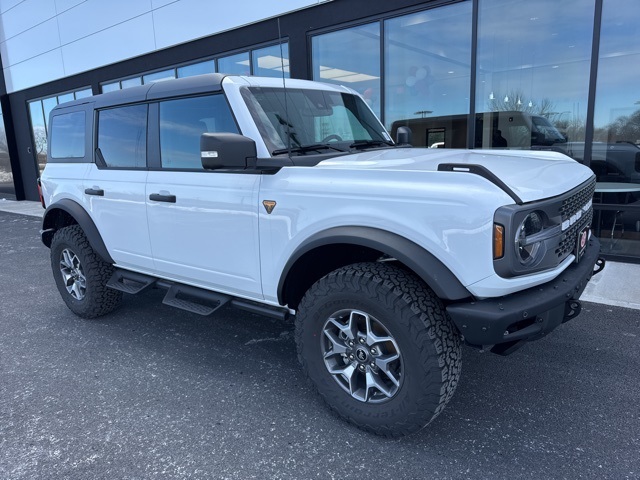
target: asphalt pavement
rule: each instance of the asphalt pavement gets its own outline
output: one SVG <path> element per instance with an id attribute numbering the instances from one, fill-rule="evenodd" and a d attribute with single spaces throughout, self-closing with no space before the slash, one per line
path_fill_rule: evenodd
<path id="1" fill-rule="evenodd" d="M 586 302 L 579 318 L 560 327 L 549 336 L 505 358 L 465 347 L 461 382 L 451 403 L 431 425 L 413 436 L 392 440 L 377 437 L 344 423 L 331 414 L 304 379 L 297 362 L 291 324 L 225 308 L 206 318 L 162 305 L 163 292 L 153 291 L 137 296 L 126 296 L 121 307 L 110 315 L 89 322 L 73 315 L 61 300 L 53 282 L 48 251 L 39 240 L 40 219 L 0 211 L 0 479 L 324 479 L 640 479 L 640 311 Z"/>

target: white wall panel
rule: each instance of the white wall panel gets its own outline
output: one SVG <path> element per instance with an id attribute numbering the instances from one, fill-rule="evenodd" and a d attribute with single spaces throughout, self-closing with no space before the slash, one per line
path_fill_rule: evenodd
<path id="1" fill-rule="evenodd" d="M 79 0 L 0 0 L 0 52 L 2 56 L 7 89 L 9 93 L 140 55 L 205 36 L 217 33 L 329 0 L 281 0 L 274 2 L 258 0 Z M 278 37 L 275 21 L 273 38 Z"/>
<path id="2" fill-rule="evenodd" d="M 6 69 L 4 70 L 7 90 L 10 93 L 14 91 L 25 89 L 42 82 L 44 76 L 46 80 L 60 78 L 64 76 L 64 72 L 60 48 L 37 56 Z"/>
<path id="3" fill-rule="evenodd" d="M 86 0 L 55 0 L 56 8 L 57 13 L 59 14 L 74 7 L 79 4 L 88 1 Z"/>
<path id="4" fill-rule="evenodd" d="M 2 40 L 9 39 L 43 22 L 56 16 L 55 5 L 54 0 L 26 0 L 9 10 L 0 17 Z"/>
<path id="5" fill-rule="evenodd" d="M 0 51 L 2 55 L 3 66 L 9 67 L 56 48 L 60 46 L 56 19 L 53 18 L 22 33 L 12 37 L 0 45 Z"/>
<path id="6" fill-rule="evenodd" d="M 25 0 L 0 0 L 0 14 L 4 13 L 5 12 L 14 7 Z"/>
<path id="7" fill-rule="evenodd" d="M 154 10 L 154 19 L 157 48 L 162 48 L 237 27 L 283 13 L 319 3 L 319 0 L 281 0 L 276 2 L 247 0 L 224 1 L 196 0 L 182 0 Z M 277 38 L 277 28 L 274 23 L 274 38 Z"/>
<path id="8" fill-rule="evenodd" d="M 170 3 L 174 3 L 179 1 L 181 0 L 152 0 L 152 8 L 155 9 L 166 5 Z"/>
<path id="9" fill-rule="evenodd" d="M 62 54 L 64 61 L 66 75 L 70 75 L 146 53 L 154 50 L 153 27 L 151 12 L 81 39 L 72 43 L 62 46 Z"/>
<path id="10" fill-rule="evenodd" d="M 58 15 L 61 41 L 63 45 L 70 43 L 82 38 L 149 12 L 151 8 L 151 0 L 112 0 L 108 1 L 100 0 L 89 0 Z"/>

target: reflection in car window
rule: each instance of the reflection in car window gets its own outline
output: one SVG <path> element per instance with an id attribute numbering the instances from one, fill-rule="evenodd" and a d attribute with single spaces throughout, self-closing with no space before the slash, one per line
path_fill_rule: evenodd
<path id="1" fill-rule="evenodd" d="M 198 97 L 160 102 L 160 134 L 161 162 L 163 168 L 196 169 L 202 169 L 200 150 L 200 138 L 203 133 L 210 132 L 216 132 L 239 133 L 239 132 L 225 98 L 221 95 Z"/>
<path id="2" fill-rule="evenodd" d="M 85 112 L 73 112 L 71 113 L 58 115 L 54 116 L 52 121 L 51 146 L 51 154 L 52 158 L 82 158 L 85 154 Z"/>
<path id="3" fill-rule="evenodd" d="M 135 105 L 99 111 L 98 130 L 98 148 L 107 167 L 142 168 L 146 168 L 146 141 L 147 105 Z"/>

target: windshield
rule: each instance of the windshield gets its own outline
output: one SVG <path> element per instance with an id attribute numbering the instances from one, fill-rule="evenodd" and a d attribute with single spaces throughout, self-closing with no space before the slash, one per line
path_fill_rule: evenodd
<path id="1" fill-rule="evenodd" d="M 286 102 L 283 88 L 245 87 L 242 91 L 242 95 L 270 152 L 277 154 L 287 149 L 297 149 L 296 154 L 303 154 L 308 151 L 315 154 L 317 149 L 306 149 L 303 147 L 326 145 L 329 150 L 346 150 L 355 142 L 372 142 L 391 143 L 391 138 L 375 116 L 359 96 L 350 94 L 328 91 L 305 89 L 286 88 Z"/>
<path id="2" fill-rule="evenodd" d="M 545 142 L 556 143 L 565 143 L 566 139 L 562 135 L 557 129 L 557 128 L 550 123 L 546 118 L 538 116 L 533 116 L 532 119 L 533 124 L 537 131 L 545 135 Z"/>

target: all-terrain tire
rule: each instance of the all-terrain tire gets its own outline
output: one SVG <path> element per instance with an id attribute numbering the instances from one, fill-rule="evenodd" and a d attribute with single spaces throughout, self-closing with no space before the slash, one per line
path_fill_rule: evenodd
<path id="1" fill-rule="evenodd" d="M 325 276 L 312 286 L 301 301 L 296 319 L 296 337 L 298 357 L 306 374 L 330 408 L 344 419 L 365 430 L 387 437 L 407 435 L 423 428 L 439 415 L 454 393 L 461 373 L 461 347 L 460 336 L 435 293 L 415 276 L 403 270 L 385 263 L 360 263 L 341 268 Z M 375 364 L 383 357 L 390 358 L 397 357 L 387 375 Z M 369 385 L 376 373 L 382 384 L 381 390 Z M 373 344 L 381 338 L 390 339 L 378 347 Z M 338 373 L 344 368 L 352 375 Z M 354 340 L 354 349 L 348 346 Z M 367 330 L 376 330 L 369 335 Z"/>
<path id="2" fill-rule="evenodd" d="M 112 311 L 120 304 L 122 297 L 122 292 L 108 288 L 106 284 L 114 271 L 113 266 L 96 254 L 79 225 L 73 225 L 59 229 L 55 232 L 51 245 L 51 266 L 56 285 L 64 301 L 70 310 L 79 316 L 87 319 L 99 317 Z"/>

